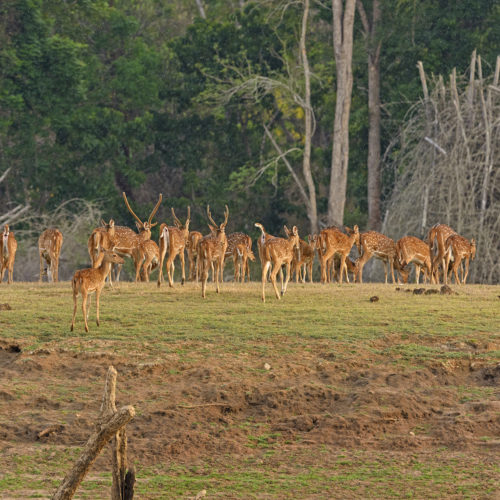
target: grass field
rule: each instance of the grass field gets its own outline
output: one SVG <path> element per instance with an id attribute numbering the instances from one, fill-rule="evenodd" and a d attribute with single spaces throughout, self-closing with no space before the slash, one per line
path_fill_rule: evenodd
<path id="1" fill-rule="evenodd" d="M 69 331 L 73 308 L 69 282 L 54 285 L 31 283 L 0 284 L 0 303 L 9 303 L 11 310 L 0 310 L 0 498 L 49 498 L 89 436 L 98 411 L 107 368 L 111 363 L 118 369 L 117 404 L 133 404 L 138 414 L 129 427 L 130 459 L 137 467 L 136 498 L 188 498 L 205 488 L 210 498 L 495 498 L 500 488 L 500 287 L 473 285 L 453 288 L 457 295 L 416 295 L 381 284 L 345 285 L 291 284 L 283 300 L 276 301 L 269 284 L 267 303 L 260 303 L 260 285 L 225 283 L 219 296 L 209 283 L 205 301 L 196 285 L 157 288 L 155 283 L 143 284 L 123 283 L 113 290 L 105 289 L 101 299 L 101 327 L 96 327 L 94 302 L 89 321 L 90 332 L 85 335 L 80 306 L 74 333 Z M 111 481 L 109 451 L 104 452 L 78 491 L 76 498 L 108 498 Z M 39 441 L 36 433 L 54 423 L 64 428 Z"/>

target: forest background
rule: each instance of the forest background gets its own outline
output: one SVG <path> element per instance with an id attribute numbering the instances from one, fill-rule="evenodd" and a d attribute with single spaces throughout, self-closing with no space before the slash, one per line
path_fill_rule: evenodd
<path id="1" fill-rule="evenodd" d="M 63 264 L 69 270 L 87 264 L 86 239 L 101 217 L 134 227 L 120 194 L 125 190 L 137 214 L 146 218 L 161 192 L 165 198 L 156 219 L 171 223 L 170 206 L 182 219 L 191 206 L 192 228 L 207 232 L 205 210 L 208 203 L 217 221 L 227 203 L 230 208 L 229 231 L 244 231 L 256 237 L 254 222 L 260 221 L 270 233 L 281 234 L 282 224 L 297 224 L 302 237 L 332 223 L 381 230 L 395 238 L 410 233 L 422 238 L 432 223 L 448 223 L 467 236 L 478 239 L 478 256 L 488 247 L 493 252 L 471 276 L 477 281 L 497 282 L 500 276 L 498 260 L 498 209 L 500 202 L 498 89 L 494 74 L 500 47 L 500 5 L 494 0 L 460 1 L 412 0 L 304 1 L 256 0 L 3 0 L 0 5 L 0 223 L 9 222 L 21 241 L 19 279 L 37 279 L 36 239 L 42 228 L 57 225 L 64 233 Z M 429 118 L 430 97 L 425 97 L 417 64 L 421 60 L 430 85 L 454 95 L 446 82 L 456 67 L 457 102 L 467 94 L 468 71 L 476 75 L 477 61 L 470 56 L 476 50 L 480 57 L 479 93 L 482 99 L 484 77 L 489 116 L 488 149 L 478 162 L 487 141 L 480 136 L 465 141 L 469 155 L 466 172 L 477 169 L 478 197 L 467 210 L 461 201 L 469 196 L 470 187 L 452 187 L 445 176 L 434 175 L 439 167 L 452 172 L 458 160 L 449 153 L 445 162 L 433 159 L 425 172 L 414 158 L 426 158 L 421 148 L 439 157 L 440 142 L 432 132 L 438 113 Z M 339 75 L 334 45 L 335 9 L 340 5 L 346 22 L 350 5 L 354 15 L 352 57 L 352 98 L 349 115 L 348 171 L 341 195 L 332 197 L 333 138 Z M 417 185 L 426 187 L 415 201 L 403 193 L 415 169 L 422 169 Z M 379 101 L 374 108 L 369 98 L 374 62 L 378 68 Z M 374 110 L 379 113 L 379 149 L 373 161 L 373 128 Z M 404 132 L 420 118 L 424 124 L 409 141 Z M 397 204 L 410 199 L 409 215 Z M 341 209 L 334 211 L 331 203 L 343 197 Z M 457 141 L 462 143 L 471 126 L 466 126 Z M 442 185 L 454 193 L 442 194 Z M 450 197 L 459 196 L 456 208 Z"/>

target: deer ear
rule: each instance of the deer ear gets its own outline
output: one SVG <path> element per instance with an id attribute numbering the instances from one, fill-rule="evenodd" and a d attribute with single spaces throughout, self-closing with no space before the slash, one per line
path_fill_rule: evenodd
<path id="1" fill-rule="evenodd" d="M 355 233 L 359 232 L 359 229 L 358 225 L 355 225 L 354 228 L 354 232 L 357 232 Z"/>
<path id="2" fill-rule="evenodd" d="M 293 226 L 292 231 L 294 235 L 298 235 L 298 228 L 295 226 Z"/>

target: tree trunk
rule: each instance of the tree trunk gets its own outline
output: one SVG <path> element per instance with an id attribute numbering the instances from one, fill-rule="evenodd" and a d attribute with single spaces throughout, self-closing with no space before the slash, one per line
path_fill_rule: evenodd
<path id="1" fill-rule="evenodd" d="M 343 0 L 332 0 L 333 18 L 333 39 L 337 78 L 337 92 L 334 125 L 330 183 L 327 220 L 329 224 L 343 225 L 344 209 L 346 197 L 347 177 L 349 154 L 349 121 L 353 81 L 352 70 L 353 30 L 356 0 L 345 0 L 345 12 L 343 12 Z"/>

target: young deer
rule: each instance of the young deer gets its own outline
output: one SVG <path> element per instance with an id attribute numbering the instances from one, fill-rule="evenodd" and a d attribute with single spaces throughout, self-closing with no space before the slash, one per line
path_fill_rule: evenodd
<path id="1" fill-rule="evenodd" d="M 228 222 L 229 210 L 227 204 L 225 207 L 225 220 L 219 225 L 216 224 L 211 215 L 209 207 L 207 205 L 207 216 L 211 223 L 209 226 L 211 233 L 200 240 L 197 251 L 201 269 L 202 291 L 202 297 L 205 298 L 206 294 L 206 285 L 208 278 L 209 267 L 212 267 L 212 263 L 215 262 L 216 266 L 215 272 L 216 292 L 219 293 L 219 276 L 222 280 L 222 271 L 224 264 L 224 260 L 227 247 L 227 237 L 225 233 L 225 228 Z"/>
<path id="2" fill-rule="evenodd" d="M 411 263 L 413 263 L 415 268 L 416 284 L 419 284 L 419 280 L 421 268 L 423 268 L 424 274 L 424 280 L 430 279 L 431 284 L 434 282 L 431 272 L 431 256 L 429 246 L 425 242 L 418 238 L 413 236 L 405 236 L 398 240 L 396 244 L 396 256 L 400 267 L 403 269 Z"/>
<path id="3" fill-rule="evenodd" d="M 186 245 L 188 257 L 189 267 L 189 280 L 198 282 L 198 274 L 196 262 L 197 256 L 197 247 L 199 242 L 203 237 L 202 233 L 195 231 L 190 231 Z"/>
<path id="4" fill-rule="evenodd" d="M 239 232 L 228 234 L 227 238 L 228 244 L 225 257 L 232 257 L 234 266 L 234 280 L 238 281 L 240 277 L 240 265 L 241 267 L 241 282 L 244 282 L 246 273 L 247 275 L 250 282 L 250 272 L 248 260 L 255 261 L 255 257 L 251 249 L 252 247 L 252 238 L 245 233 Z"/>
<path id="5" fill-rule="evenodd" d="M 445 268 L 447 270 L 451 259 L 453 260 L 453 264 L 451 272 L 454 273 L 456 284 L 465 284 L 469 270 L 469 261 L 474 260 L 476 253 L 476 244 L 474 238 L 469 241 L 465 238 L 457 234 L 455 234 L 448 237 L 445 243 Z M 457 272 L 459 266 L 461 268 L 462 280 L 460 281 Z M 465 258 L 465 274 L 462 268 L 461 263 Z"/>
<path id="6" fill-rule="evenodd" d="M 114 251 L 110 251 L 104 250 L 100 255 L 97 261 L 97 267 L 80 270 L 76 271 L 72 280 L 73 300 L 74 306 L 71 327 L 72 332 L 74 327 L 77 305 L 78 294 L 82 294 L 82 309 L 85 326 L 85 332 L 89 331 L 87 322 L 90 310 L 90 297 L 87 296 L 95 291 L 96 295 L 96 322 L 99 327 L 99 301 L 101 292 L 105 282 L 106 276 L 109 274 L 112 264 L 123 264 L 124 260 Z M 87 298 L 89 298 L 89 303 L 87 309 Z"/>
<path id="7" fill-rule="evenodd" d="M 43 275 L 47 275 L 47 281 L 58 282 L 58 270 L 60 253 L 63 241 L 63 235 L 58 229 L 46 229 L 39 237 L 38 243 L 40 262 L 40 274 L 39 281 L 42 282 Z M 46 263 L 48 269 L 44 269 L 44 260 Z"/>
<path id="8" fill-rule="evenodd" d="M 279 301 L 281 297 L 276 284 L 276 275 L 284 264 L 286 267 L 286 277 L 284 285 L 282 283 L 281 296 L 286 292 L 288 282 L 290 278 L 290 272 L 291 264 L 294 254 L 294 248 L 300 248 L 298 230 L 294 225 L 291 231 L 285 226 L 284 227 L 288 239 L 274 237 L 265 239 L 265 232 L 263 226 L 255 222 L 255 226 L 260 228 L 264 239 L 261 258 L 262 268 L 262 301 L 265 302 L 265 286 L 267 279 L 267 275 L 271 265 L 273 266 L 271 272 L 271 279 L 275 292 L 276 297 Z"/>
<path id="9" fill-rule="evenodd" d="M 115 246 L 116 236 L 115 223 L 113 219 L 110 219 L 108 224 L 101 218 L 101 227 L 95 228 L 89 237 L 87 245 L 92 267 L 95 268 L 97 260 L 102 251 L 106 250 L 110 250 Z M 112 272 L 110 272 L 107 279 L 110 286 L 113 287 L 112 278 Z M 132 230 L 128 229 L 131 233 L 135 234 Z M 121 228 L 125 230 L 129 228 Z"/>
<path id="10" fill-rule="evenodd" d="M 177 218 L 173 206 L 171 210 L 176 227 L 168 226 L 165 224 L 160 225 L 159 249 L 160 255 L 160 267 L 157 284 L 160 287 L 163 276 L 163 264 L 167 249 L 169 253 L 166 265 L 169 286 L 173 288 L 174 262 L 175 259 L 178 255 L 181 262 L 182 277 L 181 284 L 184 285 L 185 281 L 185 256 L 184 252 L 189 236 L 190 212 L 190 207 L 188 207 L 188 212 L 186 221 L 184 224 Z"/>
<path id="11" fill-rule="evenodd" d="M 350 235 L 348 235 L 335 228 L 328 228 L 320 232 L 321 252 L 320 258 L 321 270 L 321 283 L 327 283 L 327 264 L 329 260 L 333 258 L 335 254 L 339 255 L 341 260 L 340 265 L 340 270 L 339 283 L 343 283 L 343 275 L 345 271 L 346 279 L 349 283 L 346 261 L 353 245 L 359 243 L 359 229 L 356 224 L 353 230 L 346 228 Z"/>
<path id="12" fill-rule="evenodd" d="M 8 279 L 7 283 L 10 284 L 13 280 L 13 272 L 16 252 L 17 250 L 17 241 L 8 224 L 6 224 L 1 236 L 0 249 L 0 283 L 2 282 L 6 269 L 8 272 Z"/>
<path id="13" fill-rule="evenodd" d="M 387 285 L 387 264 L 389 264 L 393 283 L 395 283 L 394 272 L 394 266 L 399 267 L 396 258 L 396 244 L 392 239 L 382 234 L 375 231 L 369 231 L 360 234 L 358 248 L 361 255 L 358 261 L 358 281 L 362 284 L 362 274 L 363 268 L 366 263 L 372 256 L 382 261 L 384 265 L 385 278 L 385 282 Z"/>
<path id="14" fill-rule="evenodd" d="M 431 258 L 431 275 L 433 276 L 437 283 L 439 283 L 439 266 L 441 266 L 443 274 L 443 282 L 447 283 L 448 270 L 445 266 L 445 260 L 446 248 L 445 244 L 447 239 L 451 236 L 457 234 L 452 228 L 444 224 L 436 224 L 429 230 L 428 237 L 428 241 Z M 434 253 L 434 249 L 437 249 L 437 254 Z"/>
<path id="15" fill-rule="evenodd" d="M 312 284 L 313 280 L 312 269 L 314 260 L 316 245 L 316 241 L 313 235 L 308 235 L 308 241 L 300 239 L 299 244 L 300 248 L 294 252 L 294 256 L 292 262 L 292 270 L 295 274 L 295 281 L 298 282 L 299 280 L 304 284 L 306 281 L 307 273 L 309 273 L 309 279 Z"/>
<path id="16" fill-rule="evenodd" d="M 140 280 L 149 282 L 149 277 L 151 272 L 158 267 L 160 259 L 160 254 L 158 246 L 153 240 L 146 240 L 139 245 L 134 251 L 133 259 L 134 259 L 136 274 L 135 279 L 136 283 Z M 142 274 L 141 271 L 141 264 L 142 266 Z"/>

